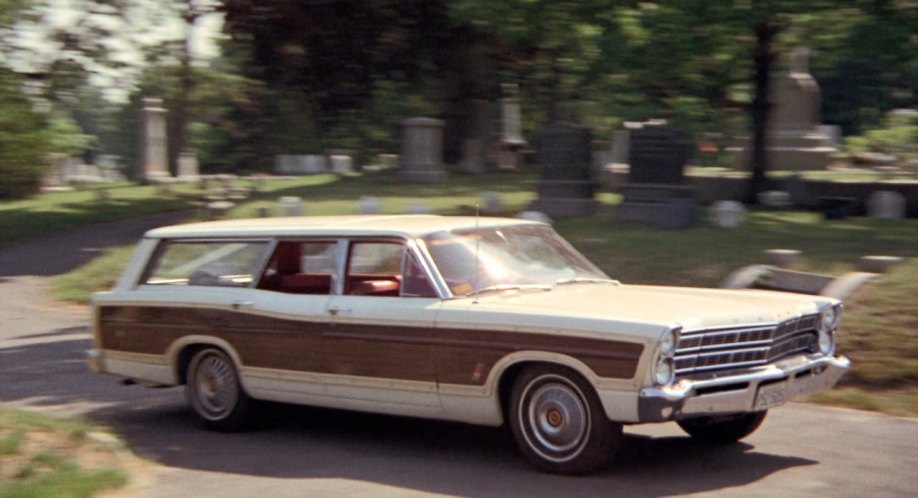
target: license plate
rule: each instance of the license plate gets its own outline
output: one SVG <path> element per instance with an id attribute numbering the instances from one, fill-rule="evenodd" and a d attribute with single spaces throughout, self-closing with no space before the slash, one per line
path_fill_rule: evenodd
<path id="1" fill-rule="evenodd" d="M 785 387 L 783 383 L 760 387 L 756 396 L 754 406 L 754 411 L 760 411 L 784 404 L 785 402 Z"/>

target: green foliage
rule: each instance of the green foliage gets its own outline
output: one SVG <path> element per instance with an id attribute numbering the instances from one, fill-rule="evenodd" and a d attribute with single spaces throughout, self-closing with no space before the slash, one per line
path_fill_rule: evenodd
<path id="1" fill-rule="evenodd" d="M 44 117 L 33 110 L 33 104 L 20 94 L 15 84 L 19 81 L 12 74 L 0 67 L 0 199 L 9 199 L 29 196 L 36 191 L 45 167 L 45 156 L 49 147 L 49 137 L 45 125 Z"/>
<path id="2" fill-rule="evenodd" d="M 870 130 L 862 135 L 847 137 L 845 141 L 845 147 L 850 152 L 876 152 L 897 155 L 903 163 L 911 159 L 918 159 L 918 111 L 901 111 L 887 115 L 880 128 Z"/>

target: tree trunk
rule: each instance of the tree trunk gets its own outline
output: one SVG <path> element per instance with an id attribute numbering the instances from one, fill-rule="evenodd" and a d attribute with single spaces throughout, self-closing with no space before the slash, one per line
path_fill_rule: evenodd
<path id="1" fill-rule="evenodd" d="M 755 26 L 756 38 L 756 43 L 753 54 L 755 68 L 754 73 L 754 97 L 751 109 L 753 130 L 751 147 L 750 164 L 751 176 L 745 200 L 750 204 L 757 204 L 757 194 L 768 189 L 766 174 L 768 167 L 768 158 L 766 149 L 768 121 L 771 106 L 769 101 L 770 79 L 771 68 L 776 57 L 773 45 L 774 39 L 778 32 L 778 27 L 767 20 L 763 20 Z"/>

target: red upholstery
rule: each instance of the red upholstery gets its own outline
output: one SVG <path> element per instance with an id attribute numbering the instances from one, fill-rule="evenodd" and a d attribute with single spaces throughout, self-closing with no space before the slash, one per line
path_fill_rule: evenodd
<path id="1" fill-rule="evenodd" d="M 371 295 L 398 296 L 399 286 L 399 282 L 394 280 L 369 280 L 356 282 L 351 284 L 348 293 L 352 295 Z"/>

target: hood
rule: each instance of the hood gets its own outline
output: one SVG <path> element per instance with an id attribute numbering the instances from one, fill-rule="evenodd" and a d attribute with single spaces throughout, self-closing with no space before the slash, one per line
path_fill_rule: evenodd
<path id="1" fill-rule="evenodd" d="M 508 291 L 481 296 L 475 305 L 486 311 L 557 317 L 575 317 L 591 321 L 616 322 L 625 330 L 650 326 L 654 329 L 680 324 L 685 330 L 715 327 L 779 322 L 794 317 L 815 313 L 823 306 L 836 301 L 832 298 L 771 291 L 714 289 L 582 283 L 558 286 L 550 290 Z"/>

